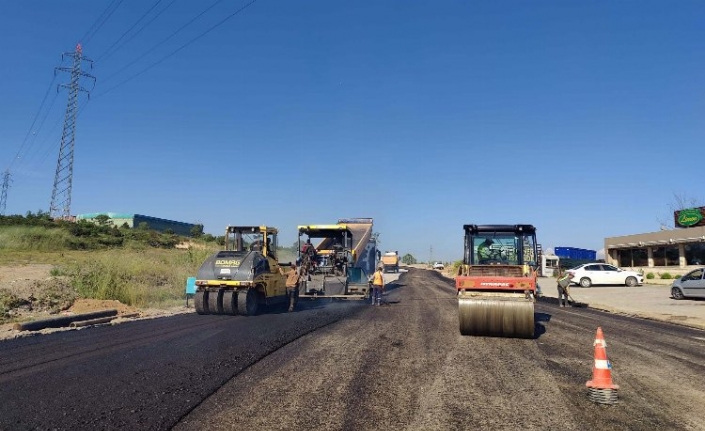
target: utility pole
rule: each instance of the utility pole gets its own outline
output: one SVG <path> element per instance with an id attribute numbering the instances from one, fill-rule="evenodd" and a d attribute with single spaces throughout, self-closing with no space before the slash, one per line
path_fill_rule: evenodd
<path id="1" fill-rule="evenodd" d="M 10 185 L 11 179 L 11 175 L 9 169 L 3 173 L 2 178 L 2 185 L 0 193 L 0 215 L 5 215 L 7 199 L 7 193 Z"/>
<path id="2" fill-rule="evenodd" d="M 82 77 L 92 79 L 95 85 L 95 77 L 81 70 L 82 61 L 88 62 L 92 69 L 92 61 L 82 56 L 82 45 L 78 44 L 74 52 L 62 54 L 62 60 L 67 57 L 72 59 L 72 67 L 59 67 L 55 68 L 55 76 L 58 71 L 71 73 L 71 78 L 69 84 L 61 84 L 57 86 L 57 91 L 61 88 L 66 88 L 68 92 L 68 100 L 55 176 L 50 207 L 50 216 L 56 218 L 66 218 L 70 216 L 74 153 L 76 120 L 78 105 L 78 96 L 80 91 L 90 92 L 79 85 Z"/>
<path id="3" fill-rule="evenodd" d="M 429 265 L 433 265 L 433 247 L 431 244 L 430 248 L 429 263 Z"/>

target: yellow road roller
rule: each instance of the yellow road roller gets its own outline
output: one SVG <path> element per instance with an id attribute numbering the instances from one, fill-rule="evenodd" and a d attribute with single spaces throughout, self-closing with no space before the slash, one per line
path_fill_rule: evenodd
<path id="1" fill-rule="evenodd" d="M 261 306 L 270 305 L 287 302 L 286 277 L 281 270 L 276 256 L 277 238 L 278 232 L 276 228 L 264 226 L 227 226 L 225 234 L 225 249 L 212 255 L 201 265 L 195 281 L 196 291 L 194 298 L 195 309 L 198 314 L 221 314 L 250 316 L 256 314 Z"/>

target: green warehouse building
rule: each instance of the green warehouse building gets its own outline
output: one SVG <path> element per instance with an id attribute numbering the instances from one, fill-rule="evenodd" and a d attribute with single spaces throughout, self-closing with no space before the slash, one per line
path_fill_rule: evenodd
<path id="1" fill-rule="evenodd" d="M 163 232 L 170 230 L 178 235 L 187 236 L 191 235 L 191 230 L 198 225 L 194 224 L 176 221 L 138 214 L 105 212 L 80 214 L 76 216 L 76 220 L 84 220 L 94 222 L 97 216 L 105 215 L 109 217 L 111 224 L 119 227 L 126 223 L 130 228 L 138 228 L 142 222 L 146 223 L 149 229 Z"/>

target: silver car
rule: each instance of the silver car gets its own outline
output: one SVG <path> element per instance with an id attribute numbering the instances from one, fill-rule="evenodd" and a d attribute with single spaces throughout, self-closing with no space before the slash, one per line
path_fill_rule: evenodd
<path id="1" fill-rule="evenodd" d="M 675 280 L 672 285 L 671 292 L 672 298 L 678 300 L 690 297 L 697 298 L 705 298 L 705 268 L 698 268 L 686 274 Z"/>

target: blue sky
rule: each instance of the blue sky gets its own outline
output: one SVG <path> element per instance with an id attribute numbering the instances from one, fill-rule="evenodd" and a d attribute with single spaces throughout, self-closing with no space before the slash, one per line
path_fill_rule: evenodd
<path id="1" fill-rule="evenodd" d="M 96 61 L 91 72 L 98 81 L 77 122 L 72 214 L 101 211 L 130 212 L 204 224 L 207 232 L 219 234 L 226 224 L 264 223 L 280 227 L 283 243 L 293 243 L 298 224 L 334 222 L 338 217 L 373 217 L 384 249 L 395 249 L 428 260 L 431 245 L 434 259 L 453 260 L 461 257 L 463 223 L 532 223 L 544 247 L 565 246 L 601 249 L 605 237 L 659 230 L 659 219 L 668 220 L 674 194 L 704 201 L 702 167 L 705 109 L 704 2 L 638 1 L 303 1 L 260 0 L 170 57 L 166 57 L 247 3 L 224 0 L 172 37 L 168 37 L 212 3 L 183 0 L 122 1 L 101 28 L 87 32 L 113 0 L 89 1 L 0 1 L 0 131 L 0 169 L 13 173 L 6 214 L 48 210 L 67 94 L 53 88 L 69 78 L 64 73 L 51 80 L 62 55 L 82 41 L 84 55 Z M 154 4 L 154 10 L 118 43 L 114 44 Z M 133 38 L 133 32 L 164 8 L 164 12 Z M 52 88 L 41 111 L 39 107 L 50 83 Z"/>

